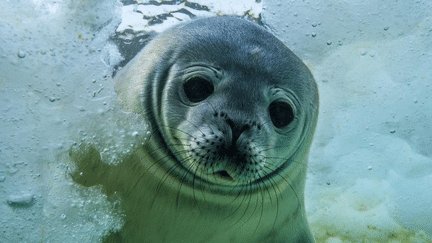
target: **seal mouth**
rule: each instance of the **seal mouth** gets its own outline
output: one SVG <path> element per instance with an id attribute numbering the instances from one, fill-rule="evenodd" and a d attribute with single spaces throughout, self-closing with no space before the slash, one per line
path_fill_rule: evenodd
<path id="1" fill-rule="evenodd" d="M 235 181 L 233 177 L 231 177 L 227 171 L 223 170 L 215 172 L 214 171 L 213 175 L 215 178 L 226 182 L 231 182 L 231 183 Z"/>

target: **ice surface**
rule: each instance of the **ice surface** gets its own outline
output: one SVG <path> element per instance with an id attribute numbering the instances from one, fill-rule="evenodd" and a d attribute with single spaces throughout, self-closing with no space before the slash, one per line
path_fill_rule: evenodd
<path id="1" fill-rule="evenodd" d="M 318 242 L 427 242 L 431 242 L 432 228 L 432 199 L 431 195 L 432 181 L 432 131 L 430 126 L 432 119 L 432 73 L 432 6 L 430 2 L 422 1 L 411 2 L 385 1 L 320 1 L 298 2 L 292 1 L 282 6 L 280 2 L 266 1 L 264 17 L 276 29 L 278 34 L 310 67 L 318 83 L 320 92 L 320 119 L 310 159 L 306 196 L 306 205 L 312 229 Z M 284 19 L 279 18 L 284 14 L 289 16 Z"/>
<path id="2" fill-rule="evenodd" d="M 0 1 L 0 8 L 0 141 L 0 219 L 1 225 L 0 242 L 98 242 L 101 237 L 111 230 L 121 227 L 123 223 L 122 217 L 114 209 L 116 202 L 108 202 L 98 187 L 84 188 L 72 183 L 70 179 L 66 151 L 74 144 L 87 117 L 108 112 L 114 99 L 112 85 L 109 80 L 110 67 L 105 65 L 101 58 L 108 38 L 120 21 L 120 5 L 115 1 Z"/>
<path id="3" fill-rule="evenodd" d="M 269 1 L 200 1 L 193 2 L 207 6 L 208 10 L 187 9 L 195 15 L 207 16 L 219 13 L 246 13 L 256 17 L 262 12 L 264 20 L 281 40 L 306 62 L 314 74 L 320 89 L 320 117 L 314 145 L 311 152 L 306 192 L 306 207 L 312 230 L 318 242 L 432 242 L 432 110 L 432 3 L 428 1 Z M 124 222 L 119 206 L 122 202 L 108 200 L 98 186 L 85 188 L 72 182 L 70 175 L 74 168 L 68 160 L 68 151 L 83 141 L 96 145 L 104 161 L 115 164 L 131 149 L 146 140 L 146 124 L 139 117 L 119 111 L 110 76 L 112 67 L 122 59 L 115 45 L 107 41 L 114 32 L 130 28 L 138 31 L 143 29 L 160 31 L 181 20 L 187 20 L 190 16 L 174 11 L 188 6 L 180 5 L 143 6 L 139 4 L 122 7 L 117 1 L 76 1 L 25 0 L 21 1 L 0 1 L 0 223 L 0 242 L 97 242 L 109 232 L 120 228 Z M 172 17 L 162 25 L 148 26 L 141 16 L 145 13 L 172 12 Z"/>

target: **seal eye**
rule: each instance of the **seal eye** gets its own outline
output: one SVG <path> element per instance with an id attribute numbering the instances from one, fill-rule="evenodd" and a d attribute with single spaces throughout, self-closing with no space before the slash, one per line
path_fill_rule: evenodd
<path id="1" fill-rule="evenodd" d="M 269 112 L 272 122 L 273 123 L 275 127 L 280 128 L 284 127 L 288 125 L 293 121 L 294 117 L 294 113 L 292 108 L 291 105 L 286 102 L 282 101 L 275 101 L 270 104 L 269 108 Z"/>
<path id="2" fill-rule="evenodd" d="M 214 88 L 212 82 L 200 77 L 194 77 L 189 79 L 183 84 L 183 88 L 187 98 L 192 102 L 196 103 L 201 101 L 205 99 L 210 96 L 213 92 Z"/>

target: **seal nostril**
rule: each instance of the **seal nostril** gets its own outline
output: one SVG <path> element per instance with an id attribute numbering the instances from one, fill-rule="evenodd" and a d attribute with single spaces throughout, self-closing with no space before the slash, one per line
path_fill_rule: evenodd
<path id="1" fill-rule="evenodd" d="M 244 125 L 240 130 L 240 134 L 247 130 L 248 130 L 252 127 L 248 124 Z"/>
<path id="2" fill-rule="evenodd" d="M 229 119 L 226 119 L 227 124 L 233 129 L 235 126 L 234 122 L 232 121 L 234 120 L 232 120 L 228 118 Z"/>
<path id="3" fill-rule="evenodd" d="M 226 120 L 227 124 L 231 127 L 232 135 L 232 145 L 235 145 L 241 134 L 245 131 L 250 129 L 252 127 L 248 124 L 240 124 L 233 121 L 233 120 L 229 118 L 227 119 Z"/>

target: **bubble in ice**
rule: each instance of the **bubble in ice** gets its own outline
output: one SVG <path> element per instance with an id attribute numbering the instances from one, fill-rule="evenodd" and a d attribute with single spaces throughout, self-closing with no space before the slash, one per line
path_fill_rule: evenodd
<path id="1" fill-rule="evenodd" d="M 24 58 L 26 55 L 27 54 L 23 51 L 19 51 L 17 54 L 18 57 L 20 58 Z"/>
<path id="2" fill-rule="evenodd" d="M 21 193 L 23 194 L 9 195 L 7 202 L 10 206 L 21 207 L 26 207 L 31 206 L 35 198 L 35 196 L 31 193 Z"/>

